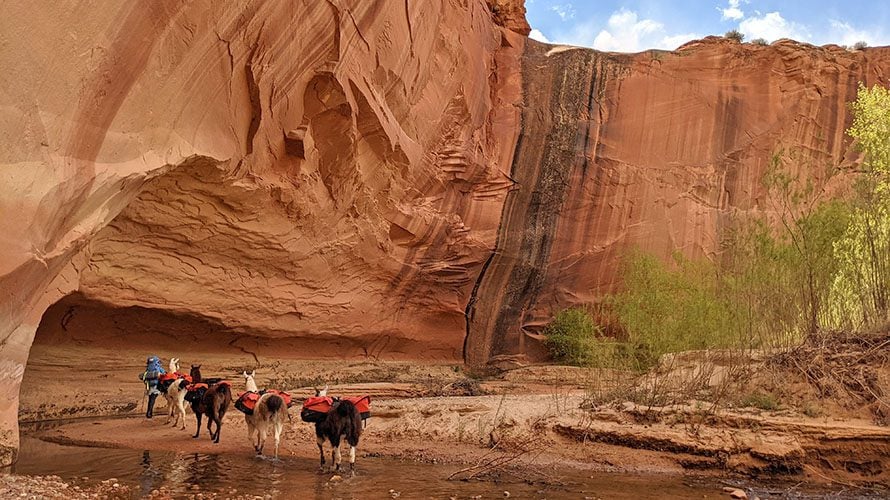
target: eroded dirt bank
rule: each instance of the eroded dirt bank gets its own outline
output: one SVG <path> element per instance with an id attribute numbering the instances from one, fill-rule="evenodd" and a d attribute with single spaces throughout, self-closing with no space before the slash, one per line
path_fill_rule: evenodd
<path id="1" fill-rule="evenodd" d="M 311 387 L 331 382 L 333 394 L 369 393 L 374 397 L 374 416 L 364 435 L 359 457 L 382 456 L 433 462 L 465 463 L 472 467 L 463 474 L 484 477 L 520 473 L 526 478 L 546 480 L 550 467 L 567 467 L 593 471 L 679 473 L 694 470 L 721 474 L 736 473 L 759 478 L 795 478 L 812 482 L 873 486 L 890 482 L 890 428 L 878 426 L 866 419 L 824 413 L 813 418 L 791 409 L 771 411 L 741 408 L 705 412 L 700 403 L 657 408 L 628 403 L 590 408 L 584 401 L 596 372 L 553 366 L 519 367 L 488 378 L 473 378 L 460 367 L 451 365 L 420 365 L 402 362 L 277 360 L 273 363 L 261 358 L 257 372 L 259 385 L 287 389 L 300 399 L 311 394 Z M 232 407 L 227 415 L 220 445 L 211 444 L 204 428 L 200 440 L 191 439 L 196 424 L 190 412 L 185 431 L 165 424 L 163 404 L 152 421 L 140 417 L 141 386 L 137 378 L 144 351 L 66 345 L 35 345 L 22 391 L 21 421 L 128 414 L 130 418 L 84 419 L 40 431 L 38 424 L 29 431 L 54 442 L 95 446 L 191 452 L 253 454 L 241 414 Z M 236 373 L 256 366 L 252 355 L 225 350 L 216 353 L 194 351 L 182 364 L 201 363 L 205 375 L 231 376 L 236 392 L 244 388 Z M 299 421 L 298 408 L 292 408 L 293 422 L 287 429 L 282 446 L 282 455 L 312 458 L 317 456 L 311 425 Z"/>

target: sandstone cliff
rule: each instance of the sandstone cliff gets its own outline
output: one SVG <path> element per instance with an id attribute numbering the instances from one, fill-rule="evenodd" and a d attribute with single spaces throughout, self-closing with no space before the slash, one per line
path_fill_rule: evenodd
<path id="1" fill-rule="evenodd" d="M 59 2 L 37 8 L 31 2 L 4 2 L 0 10 L 0 64 L 7 69 L 0 81 L 1 179 L 0 190 L 0 329 L 4 399 L 0 397 L 0 444 L 14 443 L 18 386 L 35 332 L 45 308 L 72 290 L 107 307 L 139 306 L 205 320 L 232 333 L 319 338 L 346 345 L 345 355 L 402 353 L 406 356 L 459 359 L 465 330 L 464 309 L 478 266 L 492 249 L 503 199 L 511 183 L 506 175 L 516 131 L 511 103 L 499 104 L 493 57 L 502 40 L 485 1 L 459 2 L 278 1 L 269 2 L 177 1 L 103 3 Z M 123 334 L 138 336 L 124 319 L 116 324 Z M 11 447 L 0 460 L 10 462 Z"/>
<path id="2" fill-rule="evenodd" d="M 96 322 L 125 337 L 154 313 L 167 325 L 176 317 L 206 337 L 286 339 L 292 355 L 398 357 L 483 362 L 498 354 L 537 352 L 533 335 L 556 308 L 593 301 L 614 283 L 622 252 L 636 245 L 664 255 L 675 249 L 698 255 L 713 253 L 726 213 L 761 206 L 760 176 L 776 148 L 800 150 L 805 165 L 848 164 L 854 160 L 843 133 L 857 81 L 888 84 L 890 49 L 848 51 L 782 42 L 766 47 L 708 39 L 673 53 L 612 54 L 529 42 L 520 2 L 501 0 L 458 2 L 275 1 L 246 4 L 208 0 L 186 4 L 159 1 L 93 5 L 63 1 L 37 10 L 28 2 L 5 2 L 0 9 L 0 64 L 9 70 L 0 81 L 0 232 L 0 374 L 0 444 L 12 444 L 0 462 L 9 462 L 15 445 L 17 393 L 29 348 L 45 310 L 60 299 L 65 307 L 43 328 L 65 337 L 67 325 L 90 329 L 91 322 L 65 320 L 80 310 L 112 320 Z"/>
<path id="3" fill-rule="evenodd" d="M 505 199 L 496 251 L 480 274 L 470 310 L 467 360 L 480 363 L 495 355 L 524 352 L 533 356 L 544 355 L 536 336 L 555 311 L 571 305 L 594 303 L 614 286 L 623 255 L 634 247 L 668 258 L 676 250 L 692 256 L 713 256 L 717 250 L 722 228 L 736 210 L 773 210 L 762 189 L 762 178 L 775 152 L 792 152 L 800 176 L 819 177 L 831 166 L 853 167 L 858 158 L 845 131 L 851 120 L 847 104 L 855 99 L 858 82 L 890 84 L 890 48 L 851 52 L 837 46 L 815 47 L 783 39 L 769 46 L 736 43 L 722 38 L 712 37 L 685 45 L 675 52 L 651 51 L 633 55 L 600 53 L 584 49 L 548 46 L 528 39 L 522 58 L 523 101 L 520 132 L 510 175 L 518 184 Z"/>

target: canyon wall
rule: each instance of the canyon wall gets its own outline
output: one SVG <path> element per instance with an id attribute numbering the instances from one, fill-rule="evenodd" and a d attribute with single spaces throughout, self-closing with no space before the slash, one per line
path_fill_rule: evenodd
<path id="1" fill-rule="evenodd" d="M 30 2 L 4 2 L 0 8 L 0 65 L 11 70 L 0 76 L 0 387 L 0 464 L 15 458 L 18 389 L 30 347 L 45 310 L 62 298 L 67 310 L 46 315 L 55 338 L 91 321 L 68 321 L 81 312 L 103 318 L 104 338 L 140 335 L 131 329 L 156 322 L 196 331 L 194 342 L 247 337 L 288 346 L 288 356 L 336 356 L 484 362 L 498 355 L 523 353 L 540 358 L 537 333 L 555 309 L 594 301 L 615 285 L 622 254 L 637 246 L 664 256 L 677 249 L 692 255 L 713 255 L 725 218 L 734 211 L 764 209 L 760 179 L 775 150 L 795 150 L 802 175 L 817 175 L 825 165 L 852 165 L 856 160 L 844 132 L 858 81 L 888 84 L 890 49 L 815 48 L 784 40 L 767 47 L 708 38 L 669 53 L 611 54 L 530 42 L 522 4 L 514 0 L 230 2 L 208 0 L 184 4 L 172 1 L 103 3 L 59 2 L 36 9 Z"/>
<path id="2" fill-rule="evenodd" d="M 234 2 L 208 1 L 56 2 L 38 7 L 30 2 L 4 2 L 0 8 L 0 121 L 0 232 L 0 392 L 0 464 L 14 460 L 18 390 L 29 349 L 45 309 L 73 290 L 86 302 L 122 310 L 114 323 L 122 335 L 139 336 L 124 313 L 130 309 L 201 319 L 232 335 L 311 338 L 328 350 L 306 349 L 293 355 L 363 355 L 459 360 L 465 331 L 464 309 L 478 269 L 493 247 L 504 196 L 512 184 L 506 173 L 515 140 L 518 95 L 502 94 L 493 61 L 502 39 L 487 2 L 305 1 Z"/>
<path id="3" fill-rule="evenodd" d="M 616 287 L 623 256 L 635 248 L 667 258 L 676 250 L 693 257 L 714 257 L 719 248 L 720 234 L 732 215 L 746 211 L 769 212 L 777 207 L 765 194 L 762 179 L 776 153 L 800 176 L 819 181 L 832 166 L 854 171 L 859 157 L 845 132 L 852 119 L 847 104 L 855 99 L 858 83 L 890 85 L 890 47 L 851 52 L 838 46 L 815 47 L 783 39 L 768 46 L 736 43 L 716 36 L 686 44 L 675 52 L 653 51 L 630 55 L 545 45 L 529 40 L 521 58 L 523 97 L 520 134 L 509 176 L 518 183 L 505 200 L 496 251 L 483 269 L 471 301 L 466 359 L 475 364 L 495 356 L 522 353 L 535 357 L 544 356 L 539 333 L 556 311 L 575 304 L 591 304 Z"/>

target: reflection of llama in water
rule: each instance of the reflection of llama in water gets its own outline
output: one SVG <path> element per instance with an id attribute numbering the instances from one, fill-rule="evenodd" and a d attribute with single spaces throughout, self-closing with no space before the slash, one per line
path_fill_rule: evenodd
<path id="1" fill-rule="evenodd" d="M 193 470 L 192 463 L 199 455 L 195 453 L 189 454 L 175 453 L 166 461 L 169 466 L 166 472 L 166 485 L 180 485 L 189 486 L 193 484 L 192 479 Z"/>
<path id="2" fill-rule="evenodd" d="M 226 463 L 221 455 L 211 454 L 206 455 L 204 454 L 195 453 L 190 455 L 184 456 L 185 468 L 186 472 L 185 477 L 179 484 L 190 486 L 197 486 L 202 488 L 210 485 L 231 473 L 231 464 Z"/>
<path id="3" fill-rule="evenodd" d="M 140 493 L 139 498 L 147 497 L 152 491 L 161 487 L 165 482 L 165 476 L 162 470 L 152 464 L 152 459 L 149 451 L 144 449 L 142 456 L 141 464 L 142 470 L 139 476 Z"/>

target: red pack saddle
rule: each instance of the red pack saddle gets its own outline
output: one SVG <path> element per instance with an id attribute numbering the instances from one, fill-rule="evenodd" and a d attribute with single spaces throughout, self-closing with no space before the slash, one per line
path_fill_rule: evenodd
<path id="1" fill-rule="evenodd" d="M 159 381 L 161 382 L 174 381 L 181 378 L 186 380 L 188 384 L 191 384 L 193 380 L 191 376 L 180 372 L 174 372 L 172 373 L 166 373 L 160 376 Z"/>
<path id="2" fill-rule="evenodd" d="M 253 392 L 253 391 L 241 393 L 235 403 L 235 408 L 248 415 L 252 415 L 259 400 L 264 394 L 274 394 L 280 396 L 284 401 L 287 407 L 291 407 L 293 404 L 292 397 L 286 392 L 273 389 L 268 389 L 258 392 Z"/>
<path id="3" fill-rule="evenodd" d="M 311 397 L 304 401 L 301 411 L 301 420 L 308 422 L 315 423 L 323 421 L 326 415 L 337 400 L 328 396 Z M 352 397 L 338 398 L 352 403 L 359 412 L 362 419 L 365 420 L 371 416 L 370 408 L 371 396 L 354 396 Z"/>

